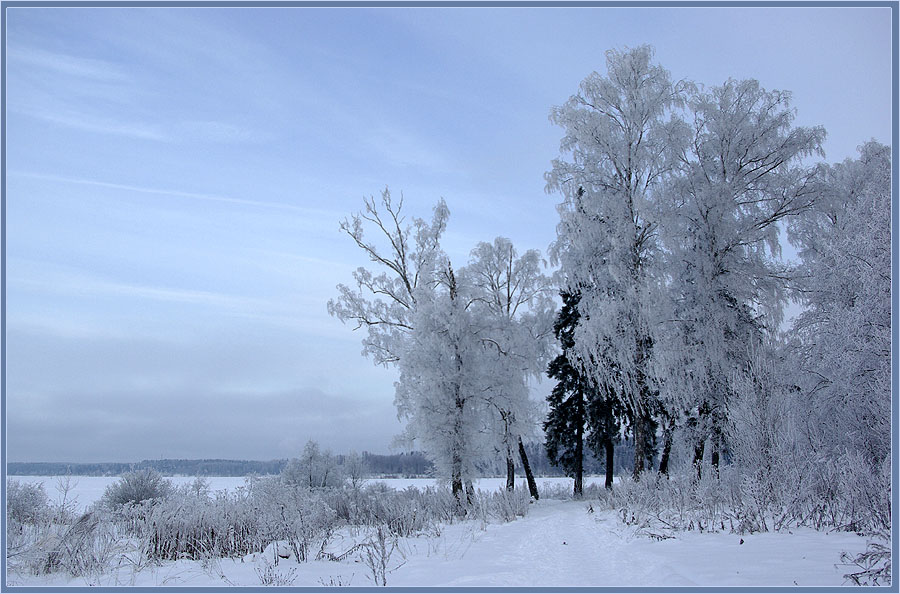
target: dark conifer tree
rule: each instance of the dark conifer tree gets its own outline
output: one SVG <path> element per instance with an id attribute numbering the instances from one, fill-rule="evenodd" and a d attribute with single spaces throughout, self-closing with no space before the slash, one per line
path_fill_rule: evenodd
<path id="1" fill-rule="evenodd" d="M 606 397 L 570 363 L 567 354 L 574 345 L 574 333 L 579 317 L 577 306 L 579 298 L 577 294 L 562 292 L 563 306 L 554 325 L 554 332 L 564 351 L 549 364 L 548 377 L 557 380 L 557 384 L 547 399 L 550 410 L 544 425 L 546 451 L 551 462 L 561 467 L 567 475 L 575 479 L 574 494 L 579 498 L 583 492 L 584 448 L 586 443 L 598 456 L 605 455 L 606 465 L 606 486 L 611 489 L 613 466 L 613 447 L 618 438 L 620 427 L 618 406 L 614 399 Z"/>

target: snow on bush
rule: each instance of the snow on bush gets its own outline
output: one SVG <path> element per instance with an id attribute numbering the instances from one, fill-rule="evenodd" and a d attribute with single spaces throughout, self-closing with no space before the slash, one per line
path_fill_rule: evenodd
<path id="1" fill-rule="evenodd" d="M 45 519 L 49 511 L 49 500 L 42 484 L 38 483 L 21 483 L 11 479 L 7 479 L 6 496 L 6 514 L 8 527 L 12 525 L 35 524 Z"/>
<path id="2" fill-rule="evenodd" d="M 139 504 L 145 501 L 158 500 L 166 496 L 172 489 L 172 483 L 164 478 L 156 471 L 149 468 L 123 474 L 120 480 L 107 488 L 101 500 L 104 506 L 113 510 L 125 505 Z"/>

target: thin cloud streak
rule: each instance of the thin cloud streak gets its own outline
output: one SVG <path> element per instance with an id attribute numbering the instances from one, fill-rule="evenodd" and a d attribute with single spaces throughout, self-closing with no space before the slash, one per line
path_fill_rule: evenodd
<path id="1" fill-rule="evenodd" d="M 122 297 L 156 301 L 171 302 L 239 310 L 244 309 L 251 310 L 269 305 L 270 301 L 222 293 L 190 289 L 130 284 L 102 280 L 83 275 L 69 275 L 52 278 L 30 278 L 14 274 L 8 279 L 13 287 L 27 287 L 36 288 L 46 292 L 77 296 Z"/>
<path id="2" fill-rule="evenodd" d="M 328 217 L 336 219 L 344 215 L 338 212 L 267 201 L 259 201 L 208 194 L 115 183 L 89 179 L 75 178 L 30 172 L 12 171 L 9 175 L 26 177 L 35 179 L 129 191 L 140 193 L 178 197 L 207 201 L 283 210 L 294 212 L 307 216 L 311 215 Z"/>
<path id="3" fill-rule="evenodd" d="M 150 125 L 134 122 L 124 122 L 108 119 L 91 117 L 85 114 L 44 111 L 33 109 L 13 109 L 13 111 L 51 123 L 89 132 L 128 137 L 143 140 L 148 140 L 162 142 L 168 142 L 172 139 L 166 134 Z"/>
<path id="4" fill-rule="evenodd" d="M 107 81 L 123 81 L 131 79 L 121 67 L 109 61 L 69 55 L 31 47 L 22 47 L 9 50 L 8 60 L 24 63 L 30 66 L 52 71 L 69 76 Z"/>

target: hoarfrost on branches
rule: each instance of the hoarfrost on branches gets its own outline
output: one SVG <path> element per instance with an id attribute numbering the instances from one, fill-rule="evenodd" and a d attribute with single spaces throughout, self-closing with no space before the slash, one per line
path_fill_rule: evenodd
<path id="1" fill-rule="evenodd" d="M 619 395 L 630 412 L 635 441 L 634 476 L 641 474 L 650 453 L 647 426 L 654 404 L 647 374 L 652 345 L 653 318 L 659 293 L 658 280 L 659 252 L 657 242 L 658 216 L 653 194 L 670 165 L 666 158 L 668 130 L 665 119 L 671 108 L 681 102 L 685 84 L 673 84 L 667 71 L 651 62 L 654 53 L 648 45 L 622 52 L 611 50 L 607 53 L 607 77 L 593 73 L 581 83 L 579 93 L 551 112 L 551 120 L 566 131 L 560 147 L 569 160 L 556 160 L 547 176 L 548 190 L 559 190 L 564 197 L 559 209 L 558 237 L 550 254 L 559 262 L 562 290 L 582 295 L 577 307 L 582 318 L 575 332 L 574 363 L 584 369 L 597 385 Z"/>

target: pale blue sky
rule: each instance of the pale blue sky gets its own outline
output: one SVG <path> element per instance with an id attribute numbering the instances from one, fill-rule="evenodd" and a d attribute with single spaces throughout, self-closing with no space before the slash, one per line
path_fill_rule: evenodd
<path id="1" fill-rule="evenodd" d="M 555 234 L 557 197 L 545 194 L 543 176 L 557 152 L 561 132 L 548 122 L 549 108 L 566 100 L 591 70 L 605 71 L 604 50 L 649 43 L 672 76 L 711 85 L 733 78 L 757 78 L 765 88 L 792 90 L 800 124 L 824 124 L 828 162 L 855 155 L 855 147 L 873 137 L 887 144 L 891 130 L 891 41 L 889 8 L 196 8 L 25 8 L 7 8 L 7 404 L 8 459 L 12 461 L 136 460 L 161 457 L 277 458 L 296 455 L 308 438 L 336 450 L 386 451 L 400 427 L 393 406 L 393 372 L 375 367 L 360 355 L 360 336 L 327 315 L 326 302 L 365 259 L 338 230 L 338 222 L 387 185 L 405 196 L 408 215 L 429 217 L 431 205 L 444 196 L 452 213 L 445 246 L 460 266 L 475 243 L 504 234 L 520 248 L 546 249 Z"/>

